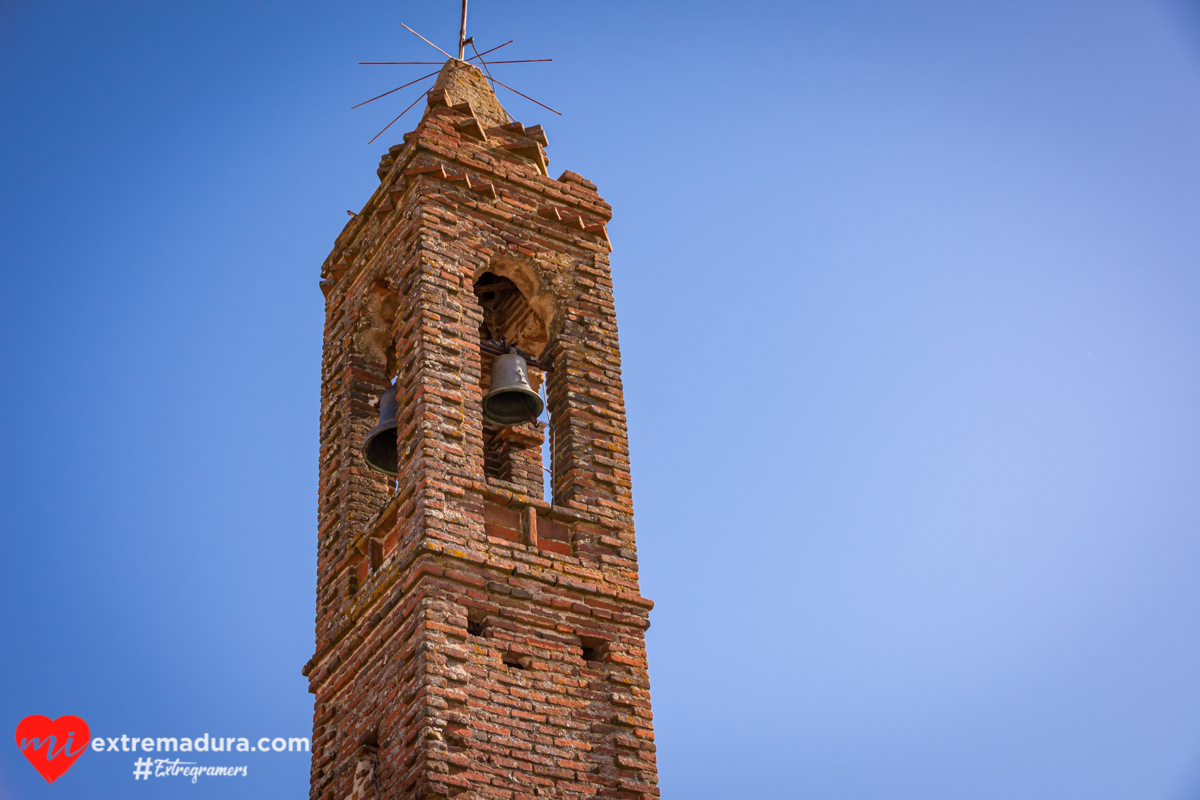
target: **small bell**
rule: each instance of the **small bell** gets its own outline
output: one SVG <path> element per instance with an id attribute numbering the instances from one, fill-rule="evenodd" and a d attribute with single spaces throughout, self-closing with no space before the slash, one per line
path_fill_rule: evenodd
<path id="1" fill-rule="evenodd" d="M 397 390 L 394 385 L 380 397 L 380 422 L 369 432 L 364 441 L 363 448 L 364 458 L 370 467 L 391 476 L 398 476 L 397 431 L 397 411 L 396 406 Z"/>
<path id="2" fill-rule="evenodd" d="M 491 384 L 488 392 L 483 399 L 483 413 L 491 421 L 502 426 L 510 426 L 537 420 L 544 408 L 544 403 L 538 394 L 532 390 L 529 382 L 526 363 L 523 357 L 514 353 L 496 356 L 491 365 Z"/>

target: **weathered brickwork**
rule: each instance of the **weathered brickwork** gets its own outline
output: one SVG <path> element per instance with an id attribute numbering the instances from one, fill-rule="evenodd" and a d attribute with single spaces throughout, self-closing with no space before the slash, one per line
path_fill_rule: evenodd
<path id="1" fill-rule="evenodd" d="M 321 272 L 327 307 L 322 375 L 316 652 L 304 669 L 315 697 L 311 798 L 650 798 L 659 796 L 644 635 L 652 603 L 639 592 L 625 416 L 606 224 L 612 212 L 591 183 L 569 171 L 556 180 L 547 175 L 544 132 L 509 121 L 478 69 L 450 60 L 431 91 L 423 120 L 379 165 L 380 187 L 342 232 Z M 486 342 L 503 338 L 543 364 L 530 370 L 533 386 L 545 385 L 551 425 L 492 426 L 480 413 L 493 359 Z M 365 465 L 362 440 L 378 419 L 378 399 L 394 378 L 398 389 L 398 478 L 391 480 Z M 543 438 L 550 438 L 552 497 L 543 497 Z"/>

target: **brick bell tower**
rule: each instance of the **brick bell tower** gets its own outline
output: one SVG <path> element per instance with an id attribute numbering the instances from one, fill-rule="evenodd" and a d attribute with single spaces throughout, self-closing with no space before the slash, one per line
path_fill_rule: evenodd
<path id="1" fill-rule="evenodd" d="M 644 633 L 652 604 L 639 591 L 625 413 L 606 227 L 612 211 L 590 182 L 572 172 L 549 178 L 542 127 L 512 122 L 477 67 L 452 58 L 439 73 L 420 124 L 382 159 L 379 187 L 339 236 L 321 271 L 326 310 L 323 353 L 315 654 L 303 670 L 315 697 L 311 789 L 313 800 L 473 798 L 653 798 L 659 795 Z M 497 424 L 482 413 L 495 359 L 514 352 L 527 367 L 531 394 L 544 395 L 549 423 L 535 419 L 536 401 L 522 424 Z M 395 442 L 393 478 L 364 459 L 364 439 L 380 422 L 381 397 L 395 385 L 396 425 L 380 434 L 385 451 Z M 546 438 L 552 457 L 542 464 Z M 542 490 L 548 473 L 552 497 Z"/>

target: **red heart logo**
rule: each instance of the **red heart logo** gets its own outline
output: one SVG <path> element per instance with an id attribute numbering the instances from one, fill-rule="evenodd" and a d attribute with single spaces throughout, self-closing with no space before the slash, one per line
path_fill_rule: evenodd
<path id="1" fill-rule="evenodd" d="M 47 781 L 52 783 L 69 769 L 80 755 L 88 748 L 90 741 L 90 731 L 86 722 L 77 716 L 64 715 L 55 720 L 41 715 L 29 715 L 17 725 L 15 736 L 17 744 L 22 753 Z"/>

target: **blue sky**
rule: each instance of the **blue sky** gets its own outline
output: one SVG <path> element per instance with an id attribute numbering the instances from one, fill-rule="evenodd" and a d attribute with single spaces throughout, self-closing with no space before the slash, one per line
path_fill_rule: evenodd
<path id="1" fill-rule="evenodd" d="M 629 412 L 643 591 L 658 603 L 648 634 L 663 797 L 987 800 L 1200 800 L 1200 8 L 1183 0 L 1130 0 L 564 3 L 474 0 L 469 29 L 483 46 L 513 38 L 511 58 L 554 57 L 553 65 L 512 65 L 496 76 L 563 112 L 561 118 L 501 90 L 515 118 L 547 126 L 552 175 L 570 168 L 595 181 L 616 210 L 610 229 Z M 449 50 L 457 34 L 456 2 L 46 2 L 0 1 L 0 442 L 3 725 L 33 713 L 81 715 L 98 735 L 308 736 L 312 702 L 299 671 L 312 652 L 321 263 L 347 218 L 375 189 L 378 157 L 416 122 L 415 111 L 372 146 L 366 142 L 417 95 L 411 90 L 351 112 L 349 106 L 422 74 L 417 68 L 356 66 L 358 60 L 434 60 L 436 53 L 400 27 L 403 20 Z M 308 792 L 304 758 L 256 755 L 247 778 L 179 788 L 162 780 L 131 786 L 131 757 L 92 753 L 48 787 L 11 745 L 0 748 L 0 798 L 296 797 Z"/>

